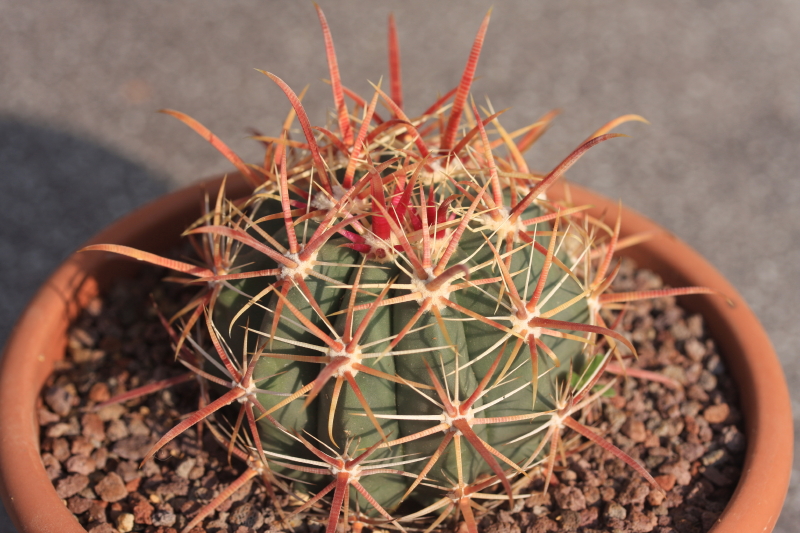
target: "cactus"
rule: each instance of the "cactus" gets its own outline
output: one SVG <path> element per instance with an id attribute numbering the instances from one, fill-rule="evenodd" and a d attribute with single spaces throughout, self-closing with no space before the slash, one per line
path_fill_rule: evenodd
<path id="1" fill-rule="evenodd" d="M 176 353 L 191 373 L 215 385 L 219 396 L 163 436 L 145 460 L 191 425 L 206 422 L 231 452 L 249 465 L 242 476 L 189 522 L 187 532 L 246 480 L 259 475 L 273 496 L 276 490 L 293 493 L 306 503 L 280 514 L 287 518 L 328 500 L 328 533 L 357 508 L 359 519 L 398 526 L 423 519 L 436 526 L 453 513 L 462 515 L 470 531 L 477 531 L 474 510 L 516 499 L 534 475 L 550 479 L 561 432 L 567 427 L 598 443 L 601 439 L 572 416 L 598 397 L 597 382 L 623 345 L 633 353 L 632 344 L 604 323 L 600 308 L 639 298 L 714 291 L 696 287 L 648 293 L 608 294 L 613 253 L 619 246 L 619 223 L 612 229 L 586 216 L 586 207 L 548 201 L 546 192 L 589 148 L 619 135 L 608 132 L 625 121 L 644 119 L 632 114 L 611 122 L 593 134 L 547 175 L 531 172 L 521 154 L 546 130 L 553 114 L 520 131 L 506 132 L 491 107 L 480 110 L 468 95 L 489 21 L 488 13 L 481 24 L 460 83 L 417 118 L 409 118 L 403 108 L 397 35 L 392 17 L 389 22 L 390 95 L 377 84 L 370 102 L 349 91 L 340 80 L 331 34 L 322 11 L 317 7 L 329 63 L 336 126 L 312 128 L 298 96 L 278 77 L 263 71 L 286 94 L 292 109 L 279 137 L 255 136 L 267 146 L 263 165 L 247 165 L 199 122 L 177 111 L 164 111 L 192 127 L 222 153 L 253 186 L 253 194 L 240 201 L 225 199 L 224 186 L 212 209 L 186 233 L 195 241 L 205 266 L 170 260 L 121 246 L 97 245 L 87 249 L 119 253 L 176 270 L 204 288 L 172 323 L 183 323 L 174 336 Z M 216 411 L 236 403 L 229 426 L 210 423 Z M 602 444 L 657 486 L 641 466 L 608 443 Z M 292 139 L 291 124 L 298 120 L 303 137 Z M 211 343 L 207 346 L 192 333 L 201 328 Z M 378 101 L 388 108 L 389 118 L 379 116 Z"/>

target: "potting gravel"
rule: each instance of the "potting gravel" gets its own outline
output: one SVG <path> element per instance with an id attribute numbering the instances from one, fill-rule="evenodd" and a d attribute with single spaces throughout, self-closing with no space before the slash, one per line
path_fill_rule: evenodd
<path id="1" fill-rule="evenodd" d="M 193 294 L 175 286 L 158 282 L 162 273 L 145 267 L 137 280 L 119 281 L 108 293 L 92 302 L 71 328 L 67 353 L 40 395 L 41 458 L 59 496 L 89 533 L 177 533 L 205 503 L 210 501 L 243 471 L 243 465 L 234 457 L 229 465 L 227 454 L 208 431 L 196 427 L 186 431 L 140 468 L 139 464 L 153 443 L 197 406 L 199 386 L 195 379 L 139 399 L 95 409 L 96 404 L 138 386 L 186 373 L 174 360 L 170 341 L 151 304 L 151 295 L 168 317 Z M 486 533 L 545 533 L 550 531 L 696 533 L 709 531 L 735 489 L 744 459 L 745 441 L 736 391 L 699 315 L 689 315 L 671 298 L 630 303 L 619 329 L 635 343 L 639 357 L 629 367 L 656 371 L 674 381 L 672 385 L 629 377 L 616 380 L 613 397 L 603 398 L 585 413 L 584 422 L 645 466 L 667 492 L 664 497 L 630 468 L 597 445 L 584 445 L 584 438 L 566 434 L 572 453 L 559 458 L 547 493 L 542 493 L 544 479 L 535 477 L 526 497 L 509 510 L 506 502 L 481 519 L 479 529 Z M 282 529 L 262 483 L 249 480 L 192 532 L 243 533 L 278 531 Z M 616 291 L 645 290 L 662 287 L 661 278 L 625 260 L 613 286 Z M 325 524 L 312 516 L 289 524 L 299 533 L 321 533 Z"/>

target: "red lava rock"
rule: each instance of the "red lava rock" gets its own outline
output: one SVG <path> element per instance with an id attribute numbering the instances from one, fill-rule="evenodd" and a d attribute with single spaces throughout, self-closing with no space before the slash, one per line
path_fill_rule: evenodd
<path id="1" fill-rule="evenodd" d="M 99 482 L 95 486 L 95 491 L 102 500 L 106 502 L 115 502 L 124 498 L 129 494 L 122 479 L 117 473 L 113 472 L 107 475 Z"/>
<path id="2" fill-rule="evenodd" d="M 58 481 L 55 488 L 58 495 L 61 499 L 66 499 L 78 493 L 88 486 L 89 482 L 89 478 L 85 475 L 81 474 L 74 474 Z"/>
<path id="3" fill-rule="evenodd" d="M 80 436 L 75 438 L 72 442 L 71 449 L 72 454 L 77 455 L 89 456 L 94 449 L 94 445 L 84 437 Z"/>
<path id="4" fill-rule="evenodd" d="M 595 503 L 600 500 L 600 492 L 598 488 L 593 486 L 584 487 L 583 491 L 584 497 L 586 501 L 587 505 L 591 505 Z"/>
<path id="5" fill-rule="evenodd" d="M 88 512 L 88 518 L 90 522 L 107 522 L 106 509 L 108 503 L 103 501 L 93 500 L 90 508 Z"/>
<path id="6" fill-rule="evenodd" d="M 67 504 L 68 509 L 74 514 L 78 515 L 83 513 L 87 511 L 92 507 L 93 501 L 76 495 L 68 499 Z"/>
<path id="7" fill-rule="evenodd" d="M 82 455 L 74 455 L 68 459 L 65 465 L 68 472 L 82 474 L 87 476 L 96 470 L 96 463 L 89 457 Z"/>
<path id="8" fill-rule="evenodd" d="M 171 480 L 171 482 L 160 485 L 156 491 L 157 494 L 165 499 L 170 499 L 175 496 L 187 496 L 189 489 L 189 481 L 183 478 L 176 477 Z"/>
<path id="9" fill-rule="evenodd" d="M 138 435 L 149 436 L 150 432 L 150 428 L 143 422 L 142 415 L 139 413 L 133 413 L 130 417 L 128 424 L 128 429 L 131 435 Z"/>
<path id="10" fill-rule="evenodd" d="M 121 440 L 114 445 L 113 450 L 119 457 L 130 460 L 137 461 L 143 459 L 154 443 L 150 437 L 142 435 L 138 435 Z"/>
<path id="11" fill-rule="evenodd" d="M 133 461 L 123 461 L 118 464 L 116 471 L 122 478 L 125 483 L 127 483 L 135 479 L 140 478 L 142 474 L 138 467 L 137 463 Z"/>
<path id="12" fill-rule="evenodd" d="M 44 398 L 47 405 L 51 408 L 53 412 L 62 417 L 66 417 L 70 411 L 76 398 L 73 392 L 64 387 L 56 386 L 52 386 L 46 392 Z"/>
<path id="13" fill-rule="evenodd" d="M 95 526 L 88 530 L 88 533 L 119 533 L 111 524 L 107 523 L 102 523 Z"/>
<path id="14" fill-rule="evenodd" d="M 60 463 L 52 454 L 48 453 L 44 453 L 42 456 L 42 461 L 45 467 L 46 472 L 50 480 L 54 480 L 61 476 L 62 468 Z"/>
<path id="15" fill-rule="evenodd" d="M 626 400 L 623 396 L 619 395 L 613 397 L 608 400 L 611 405 L 620 410 L 626 407 Z"/>
<path id="16" fill-rule="evenodd" d="M 100 382 L 94 384 L 91 388 L 89 392 L 89 400 L 96 403 L 101 403 L 107 401 L 111 396 L 107 384 Z"/>
<path id="17" fill-rule="evenodd" d="M 650 486 L 641 482 L 638 478 L 634 478 L 628 484 L 624 491 L 619 496 L 617 499 L 618 502 L 624 505 L 643 503 L 650 492 Z"/>
<path id="18" fill-rule="evenodd" d="M 244 526 L 251 529 L 258 529 L 263 525 L 264 521 L 263 514 L 252 504 L 248 503 L 244 503 L 233 510 L 228 518 L 228 522 L 235 525 Z M 505 533 L 511 533 L 505 528 Z M 495 533 L 500 533 L 499 531 Z"/>
<path id="19" fill-rule="evenodd" d="M 76 420 L 75 423 L 67 422 L 60 422 L 49 426 L 46 432 L 46 436 L 49 437 L 56 438 L 68 436 L 73 436 L 79 434 L 80 430 Z"/>
<path id="20" fill-rule="evenodd" d="M 187 458 L 176 467 L 175 472 L 177 476 L 187 479 L 189 479 L 189 475 L 192 470 L 197 462 L 196 458 Z"/>
<path id="21" fill-rule="evenodd" d="M 177 519 L 177 518 L 170 504 L 164 504 L 152 514 L 152 523 L 156 526 L 164 526 L 169 527 L 174 525 Z"/>
<path id="22" fill-rule="evenodd" d="M 37 414 L 38 422 L 40 426 L 45 426 L 59 421 L 60 417 L 56 414 L 47 409 L 42 407 L 38 409 Z"/>
<path id="23" fill-rule="evenodd" d="M 688 485 L 691 481 L 691 474 L 690 470 L 691 466 L 688 461 L 682 459 L 672 463 L 663 465 L 659 468 L 659 472 L 663 474 L 671 474 L 675 476 L 676 482 L 680 485 Z"/>
<path id="24" fill-rule="evenodd" d="M 657 517 L 652 512 L 644 513 L 634 509 L 629 515 L 628 519 L 630 523 L 630 531 L 638 533 L 647 533 L 652 531 L 657 525 Z"/>
<path id="25" fill-rule="evenodd" d="M 559 524 L 550 518 L 545 516 L 540 516 L 542 517 L 537 517 L 535 521 L 530 525 L 526 531 L 526 533 L 545 533 L 559 530 Z"/>
<path id="26" fill-rule="evenodd" d="M 722 403 L 722 404 L 710 406 L 703 411 L 703 416 L 708 423 L 712 424 L 723 423 L 728 417 L 730 413 L 730 408 L 727 403 Z"/>
<path id="27" fill-rule="evenodd" d="M 108 456 L 108 451 L 106 447 L 100 447 L 92 453 L 91 458 L 95 461 L 97 469 L 105 469 L 106 463 Z"/>
<path id="28" fill-rule="evenodd" d="M 134 521 L 139 524 L 144 524 L 148 525 L 152 524 L 152 515 L 154 511 L 154 507 L 144 498 L 140 497 L 133 507 L 132 511 L 134 515 Z"/>
<path id="29" fill-rule="evenodd" d="M 52 441 L 52 453 L 55 458 L 60 461 L 66 461 L 70 456 L 70 448 L 69 443 L 66 439 L 62 438 L 57 438 Z"/>
<path id="30" fill-rule="evenodd" d="M 660 446 L 660 437 L 656 436 L 649 432 L 647 432 L 647 436 L 644 442 L 645 448 L 652 448 Z"/>
<path id="31" fill-rule="evenodd" d="M 655 477 L 655 479 L 660 486 L 666 491 L 668 492 L 672 490 L 676 483 L 676 476 L 669 474 L 661 475 Z"/>
<path id="32" fill-rule="evenodd" d="M 100 418 L 96 413 L 86 413 L 81 417 L 82 432 L 83 436 L 92 441 L 99 442 L 103 441 L 105 438 L 105 433 L 103 421 Z"/>
<path id="33" fill-rule="evenodd" d="M 608 518 L 619 519 L 621 520 L 627 517 L 627 510 L 623 506 L 616 502 L 612 501 L 608 505 L 606 509 L 605 516 Z"/>
<path id="34" fill-rule="evenodd" d="M 647 497 L 647 500 L 650 505 L 654 507 L 658 507 L 662 503 L 665 498 L 665 494 L 663 492 L 656 490 L 651 490 Z"/>
<path id="35" fill-rule="evenodd" d="M 600 490 L 600 494 L 603 501 L 607 502 L 611 501 L 616 497 L 616 493 L 613 487 L 602 487 Z"/>
<path id="36" fill-rule="evenodd" d="M 706 447 L 698 443 L 686 443 L 679 445 L 679 452 L 682 457 L 687 461 L 692 462 L 698 459 L 704 455 L 706 450 Z"/>
<path id="37" fill-rule="evenodd" d="M 115 419 L 110 422 L 106 432 L 109 440 L 113 442 L 119 441 L 129 436 L 128 428 L 124 422 L 120 419 Z"/>
<path id="38" fill-rule="evenodd" d="M 647 435 L 645 425 L 641 420 L 631 418 L 622 426 L 621 431 L 634 442 L 639 443 L 646 441 Z"/>
<path id="39" fill-rule="evenodd" d="M 557 504 L 561 509 L 565 509 L 573 511 L 580 511 L 586 508 L 586 500 L 582 491 L 577 488 L 564 485 L 560 485 L 555 491 L 554 496 Z"/>
<path id="40" fill-rule="evenodd" d="M 125 484 L 125 488 L 129 493 L 137 491 L 141 483 L 142 479 L 143 478 L 135 478 Z"/>
<path id="41" fill-rule="evenodd" d="M 97 410 L 98 416 L 105 422 L 119 419 L 126 411 L 125 407 L 119 404 L 111 404 L 103 407 Z"/>
<path id="42" fill-rule="evenodd" d="M 580 512 L 580 526 L 585 527 L 591 525 L 597 522 L 599 515 L 599 509 L 596 505 L 588 508 Z"/>

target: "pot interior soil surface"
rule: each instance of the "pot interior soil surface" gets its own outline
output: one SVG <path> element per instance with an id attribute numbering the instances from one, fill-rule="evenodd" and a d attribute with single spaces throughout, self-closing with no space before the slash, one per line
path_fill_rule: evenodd
<path id="1" fill-rule="evenodd" d="M 584 413 L 584 421 L 642 464 L 666 490 L 665 497 L 620 460 L 576 434 L 567 434 L 547 493 L 541 476 L 533 476 L 528 497 L 509 510 L 507 502 L 496 506 L 480 520 L 479 530 L 489 533 L 544 533 L 548 531 L 698 533 L 710 530 L 735 490 L 744 459 L 745 441 L 737 395 L 713 341 L 704 332 L 702 316 L 688 314 L 671 298 L 630 303 L 619 327 L 635 344 L 640 359 L 625 361 L 630 373 L 617 379 L 607 395 Z M 167 317 L 193 294 L 158 281 L 163 272 L 144 267 L 136 281 L 122 280 L 88 306 L 70 330 L 67 354 L 40 394 L 41 458 L 59 496 L 89 533 L 129 532 L 172 533 L 181 530 L 201 507 L 215 498 L 245 467 L 229 457 L 207 428 L 195 427 L 179 436 L 139 469 L 139 463 L 157 439 L 197 407 L 201 387 L 194 378 L 143 397 L 100 408 L 96 405 L 135 387 L 187 375 L 185 369 L 174 361 L 169 336 L 158 319 L 152 300 Z M 282 530 L 266 490 L 259 481 L 249 481 L 192 532 L 261 532 Z M 614 286 L 617 291 L 646 290 L 663 286 L 659 277 L 625 259 Z M 288 525 L 299 533 L 324 532 L 325 516 L 304 515 Z M 636 378 L 636 369 L 657 372 L 659 380 Z M 221 428 L 230 427 L 221 415 L 216 418 Z M 289 497 L 281 496 L 283 507 L 291 504 Z"/>

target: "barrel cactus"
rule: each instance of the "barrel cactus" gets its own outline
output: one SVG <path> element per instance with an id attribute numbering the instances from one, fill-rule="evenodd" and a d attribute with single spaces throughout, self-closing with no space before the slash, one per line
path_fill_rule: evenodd
<path id="1" fill-rule="evenodd" d="M 182 431 L 236 405 L 228 425 L 209 424 L 230 451 L 248 464 L 244 474 L 207 506 L 186 527 L 190 529 L 249 478 L 263 477 L 271 494 L 286 490 L 300 503 L 280 513 L 285 518 L 325 505 L 328 533 L 357 519 L 398 526 L 426 520 L 431 528 L 456 513 L 476 532 L 475 511 L 516 498 L 536 475 L 549 482 L 561 432 L 568 427 L 597 442 L 600 438 L 572 416 L 597 397 L 596 383 L 615 352 L 631 344 L 602 321 L 601 306 L 670 292 L 607 295 L 619 232 L 587 216 L 585 208 L 548 200 L 547 190 L 591 147 L 619 135 L 608 132 L 623 122 L 642 118 L 632 115 L 613 121 L 594 133 L 547 175 L 530 171 L 522 155 L 546 129 L 553 115 L 518 131 L 506 132 L 492 108 L 479 109 L 469 95 L 490 15 L 481 24 L 459 84 L 418 117 L 410 119 L 404 112 L 397 36 L 392 18 L 389 22 L 390 87 L 387 94 L 378 83 L 369 102 L 346 88 L 340 80 L 331 34 L 319 7 L 334 99 L 334 127 L 312 127 L 299 98 L 278 76 L 264 72 L 286 95 L 292 107 L 280 136 L 255 136 L 267 146 L 263 165 L 246 164 L 202 125 L 180 112 L 169 111 L 212 143 L 254 187 L 251 196 L 233 201 L 221 195 L 187 234 L 196 241 L 206 266 L 197 266 L 114 245 L 90 246 L 173 268 L 204 288 L 175 321 L 183 326 L 174 336 L 177 354 L 192 373 L 215 385 L 218 396 L 165 435 L 152 449 L 148 458 Z M 607 442 L 603 444 L 655 484 L 645 470 Z M 199 328 L 210 343 L 194 337 Z M 291 129 L 296 119 L 303 136 Z M 690 287 L 681 293 L 709 291 Z M 378 102 L 390 113 L 382 118 Z"/>

